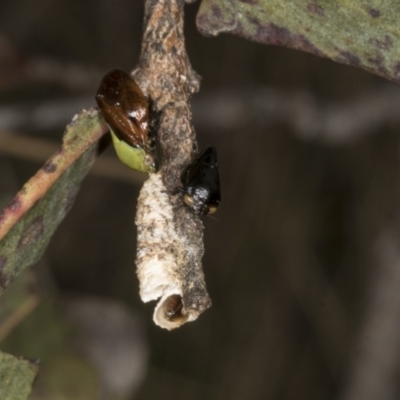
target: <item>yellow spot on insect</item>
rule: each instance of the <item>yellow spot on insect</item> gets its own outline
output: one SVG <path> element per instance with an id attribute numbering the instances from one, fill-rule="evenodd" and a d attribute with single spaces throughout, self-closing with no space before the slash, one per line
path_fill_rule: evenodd
<path id="1" fill-rule="evenodd" d="M 208 207 L 208 211 L 207 214 L 212 214 L 216 212 L 218 208 L 216 205 L 211 205 Z"/>
<path id="2" fill-rule="evenodd" d="M 194 203 L 194 201 L 193 197 L 187 194 L 185 194 L 183 199 L 185 203 L 188 207 L 192 207 Z"/>

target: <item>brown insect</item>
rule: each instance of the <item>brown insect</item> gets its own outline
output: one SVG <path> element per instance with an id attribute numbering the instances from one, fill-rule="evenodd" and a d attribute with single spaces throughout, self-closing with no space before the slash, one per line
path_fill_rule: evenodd
<path id="1" fill-rule="evenodd" d="M 114 146 L 120 159 L 131 168 L 140 170 L 144 172 L 155 172 L 155 153 L 154 138 L 149 133 L 149 110 L 148 101 L 135 81 L 127 74 L 120 70 L 114 70 L 105 75 L 102 80 L 96 96 L 96 100 L 105 120 L 109 126 L 113 137 Z M 134 148 L 140 150 L 135 152 Z"/>
<path id="2" fill-rule="evenodd" d="M 170 321 L 176 322 L 176 321 L 185 319 L 187 317 L 182 314 L 183 305 L 181 296 L 180 296 L 176 294 L 172 295 L 166 299 L 164 303 L 163 308 L 166 318 Z"/>

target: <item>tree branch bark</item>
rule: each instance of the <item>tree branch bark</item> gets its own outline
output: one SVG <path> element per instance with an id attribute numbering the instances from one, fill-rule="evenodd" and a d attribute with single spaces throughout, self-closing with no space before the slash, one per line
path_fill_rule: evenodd
<path id="1" fill-rule="evenodd" d="M 191 123 L 190 96 L 199 90 L 199 76 L 192 70 L 185 48 L 183 26 L 184 0 L 147 0 L 145 8 L 145 27 L 139 66 L 132 74 L 144 93 L 148 96 L 153 109 L 152 118 L 158 120 L 158 140 L 161 150 L 161 168 L 157 174 L 153 174 L 143 187 L 139 199 L 136 220 L 138 230 L 137 268 L 141 287 L 140 291 L 143 301 L 150 301 L 162 297 L 155 310 L 154 320 L 157 324 L 168 329 L 176 328 L 188 321 L 196 319 L 199 314 L 209 307 L 211 303 L 206 290 L 201 262 L 204 251 L 203 238 L 203 225 L 200 219 L 192 213 L 183 205 L 179 191 L 181 185 L 180 176 L 184 168 L 188 165 L 197 149 L 195 133 Z"/>

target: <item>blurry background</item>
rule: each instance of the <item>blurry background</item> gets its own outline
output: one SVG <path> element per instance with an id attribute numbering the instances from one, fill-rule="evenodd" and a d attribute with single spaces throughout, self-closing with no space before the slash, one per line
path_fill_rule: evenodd
<path id="1" fill-rule="evenodd" d="M 292 50 L 261 45 L 226 35 L 205 39 L 194 28 L 198 3 L 186 7 L 187 48 L 193 67 L 203 77 L 201 92 L 193 97 L 194 122 L 200 147 L 217 146 L 222 188 L 222 204 L 215 217 L 206 217 L 204 271 L 213 306 L 196 321 L 170 333 L 152 324 L 153 304 L 141 304 L 135 272 L 135 227 L 133 222 L 139 188 L 145 178 L 116 163 L 112 150 L 101 156 L 112 164 L 88 176 L 69 215 L 57 231 L 40 263 L 18 279 L 2 299 L 3 322 L 0 326 L 0 349 L 41 361 L 41 370 L 31 399 L 72 399 L 207 400 L 396 399 L 400 397 L 400 254 L 398 248 L 399 161 L 400 93 L 398 86 L 363 71 Z M 0 11 L 0 202 L 3 207 L 59 144 L 66 124 L 78 110 L 94 106 L 94 95 L 102 76 L 111 69 L 132 70 L 139 57 L 143 9 L 142 2 L 127 0 L 40 0 L 1 0 Z"/>

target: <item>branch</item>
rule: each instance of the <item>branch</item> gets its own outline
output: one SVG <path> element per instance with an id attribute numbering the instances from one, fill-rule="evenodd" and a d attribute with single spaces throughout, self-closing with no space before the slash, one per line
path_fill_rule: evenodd
<path id="1" fill-rule="evenodd" d="M 46 139 L 41 139 L 30 136 L 18 134 L 14 132 L 0 132 L 0 154 L 17 157 L 21 159 L 39 162 L 45 162 L 51 155 L 59 150 L 59 144 Z M 145 178 L 144 174 L 128 168 L 121 163 L 115 155 L 104 155 L 98 158 L 88 173 L 130 184 L 140 185 L 144 182 Z"/>
<path id="2" fill-rule="evenodd" d="M 344 102 L 324 100 L 309 91 L 289 91 L 268 87 L 251 88 L 244 90 L 216 90 L 208 94 L 203 93 L 193 100 L 193 119 L 196 126 L 201 129 L 217 132 L 218 135 L 229 133 L 235 129 L 246 129 L 246 135 L 258 134 L 260 130 L 276 124 L 283 124 L 293 130 L 293 133 L 303 139 L 317 139 L 328 144 L 342 144 L 376 132 L 384 124 L 394 124 L 400 121 L 397 105 L 400 101 L 400 89 L 385 82 L 372 90 L 366 90 L 355 97 Z M 0 108 L 1 130 L 15 130 L 60 128 L 76 109 L 82 108 L 94 99 L 85 97 L 69 100 L 42 102 L 35 105 L 24 103 Z M 0 136 L 0 151 L 2 146 Z"/>
<path id="3" fill-rule="evenodd" d="M 204 251 L 203 238 L 203 225 L 200 219 L 188 210 L 183 204 L 178 189 L 181 185 L 180 178 L 182 172 L 192 159 L 197 146 L 194 129 L 191 124 L 190 96 L 199 90 L 199 78 L 191 68 L 184 45 L 183 18 L 184 0 L 147 0 L 145 10 L 145 27 L 139 66 L 132 74 L 144 93 L 150 98 L 155 114 L 159 116 L 158 140 L 161 148 L 162 164 L 160 171 L 150 176 L 149 180 L 145 183 L 139 196 L 136 222 L 138 230 L 137 266 L 140 283 L 140 293 L 143 301 L 150 301 L 162 297 L 155 309 L 154 319 L 157 324 L 168 329 L 176 328 L 188 321 L 196 319 L 211 303 L 206 290 L 201 262 Z"/>

